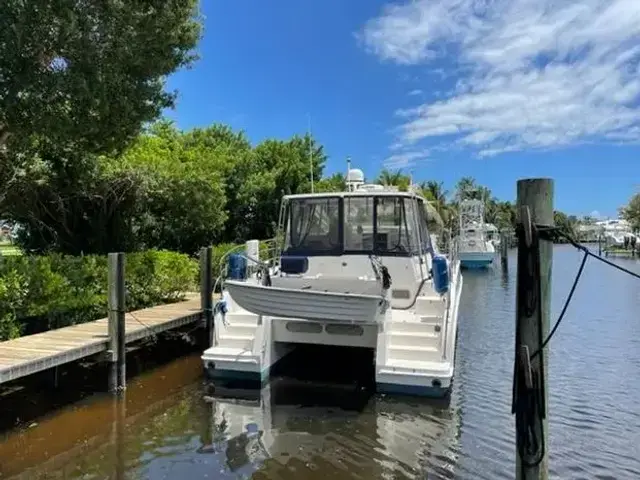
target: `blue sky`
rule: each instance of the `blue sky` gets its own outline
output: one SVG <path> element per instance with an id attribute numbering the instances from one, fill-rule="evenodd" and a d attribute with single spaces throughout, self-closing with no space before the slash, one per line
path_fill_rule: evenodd
<path id="1" fill-rule="evenodd" d="M 579 3 L 553 0 L 419 0 L 396 2 L 373 0 L 242 0 L 224 1 L 202 0 L 205 33 L 198 49 L 201 59 L 190 69 L 176 73 L 169 81 L 169 88 L 179 90 L 178 106 L 167 114 L 183 129 L 220 122 L 245 131 L 253 143 L 269 137 L 284 138 L 307 131 L 309 114 L 313 133 L 329 154 L 327 173 L 344 170 L 347 156 L 370 177 L 386 166 L 411 172 L 416 179 L 442 180 L 450 191 L 461 176 L 473 176 L 500 198 L 514 200 L 517 178 L 548 176 L 556 180 L 556 208 L 572 213 L 616 216 L 616 209 L 640 189 L 640 2 L 631 0 L 585 0 Z"/>

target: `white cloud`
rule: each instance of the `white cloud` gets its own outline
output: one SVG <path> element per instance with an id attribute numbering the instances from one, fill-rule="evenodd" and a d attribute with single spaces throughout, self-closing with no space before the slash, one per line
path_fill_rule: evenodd
<path id="1" fill-rule="evenodd" d="M 420 89 L 413 89 L 415 90 L 411 90 L 409 93 L 410 96 L 417 96 L 423 94 L 423 91 Z"/>
<path id="2" fill-rule="evenodd" d="M 429 154 L 429 150 L 418 150 L 395 153 L 386 158 L 384 162 L 384 168 L 395 170 L 398 169 L 403 169 L 411 166 L 419 160 L 423 160 L 427 158 Z"/>
<path id="3" fill-rule="evenodd" d="M 458 59 L 450 66 L 458 75 L 457 87 L 434 101 L 397 112 L 401 122 L 398 141 L 406 145 L 431 137 L 454 136 L 460 144 L 476 150 L 482 155 L 532 148 L 550 148 L 590 141 L 639 142 L 640 136 L 640 0 L 583 0 L 579 3 L 568 0 L 416 0 L 386 7 L 378 18 L 370 20 L 359 35 L 366 48 L 384 60 L 404 65 L 428 64 L 433 59 Z"/>

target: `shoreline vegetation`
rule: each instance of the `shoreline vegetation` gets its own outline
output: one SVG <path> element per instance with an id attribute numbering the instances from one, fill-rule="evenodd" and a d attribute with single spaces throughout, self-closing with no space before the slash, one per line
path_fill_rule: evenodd
<path id="1" fill-rule="evenodd" d="M 0 341 L 72 325 L 93 321 L 107 316 L 107 255 L 89 255 L 75 256 L 53 253 L 46 255 L 11 255 L 0 258 Z M 182 301 L 191 293 L 199 291 L 200 286 L 198 259 L 182 253 L 153 249 L 127 254 L 125 270 L 126 311 L 134 311 L 153 306 Z M 212 248 L 212 264 L 217 270 L 224 254 L 237 245 L 223 244 Z M 268 248 L 266 242 L 261 242 L 261 249 Z"/>
<path id="2" fill-rule="evenodd" d="M 310 192 L 309 151 L 311 155 L 315 192 L 345 190 L 344 174 L 324 175 L 327 157 L 322 146 L 309 135 L 283 140 L 268 139 L 253 147 L 243 133 L 222 125 L 182 132 L 166 120 L 154 124 L 118 156 L 80 156 L 76 168 L 62 167 L 56 154 L 43 165 L 34 160 L 40 169 L 36 175 L 23 175 L 7 189 L 0 204 L 2 217 L 12 228 L 12 244 L 3 243 L 0 252 L 0 340 L 106 317 L 106 253 L 118 251 L 127 252 L 128 310 L 181 300 L 187 292 L 197 290 L 197 253 L 202 246 L 215 245 L 215 258 L 247 239 L 274 238 L 276 231 L 281 195 Z M 433 226 L 456 234 L 459 201 L 466 199 L 481 199 L 485 202 L 486 220 L 502 231 L 514 232 L 516 218 L 515 203 L 496 199 L 487 187 L 477 184 L 473 178 L 464 177 L 456 185 L 451 195 L 442 183 L 432 180 L 418 181 L 417 185 L 444 224 L 440 226 L 431 213 Z M 396 186 L 401 192 L 409 187 L 410 177 L 399 171 L 384 170 L 367 181 Z M 595 221 L 555 212 L 555 223 L 576 238 L 579 225 Z"/>
<path id="3" fill-rule="evenodd" d="M 130 308 L 174 300 L 194 286 L 197 253 L 202 246 L 215 245 L 218 252 L 249 239 L 273 238 L 282 195 L 309 192 L 312 179 L 316 193 L 345 189 L 343 173 L 326 174 L 327 155 L 323 146 L 310 135 L 295 135 L 288 139 L 266 139 L 253 146 L 244 132 L 219 124 L 183 131 L 161 117 L 163 110 L 175 107 L 178 93 L 165 90 L 168 76 L 195 63 L 202 26 L 198 0 L 172 3 L 158 10 L 139 2 L 118 2 L 108 7 L 88 6 L 70 11 L 68 5 L 38 0 L 31 2 L 10 2 L 0 20 L 0 31 L 9 32 L 0 43 L 0 55 L 6 67 L 0 82 L 7 94 L 0 97 L 0 235 L 10 235 L 12 244 L 0 244 L 0 340 L 41 328 L 105 316 L 106 253 L 126 251 Z M 442 183 L 428 178 L 417 183 L 445 226 L 455 234 L 458 202 L 467 198 L 484 199 L 487 221 L 502 230 L 513 230 L 516 217 L 514 202 L 497 200 L 488 188 L 465 176 L 455 186 L 451 196 Z M 367 180 L 406 189 L 411 179 L 401 171 L 384 170 Z M 640 229 L 640 193 L 622 211 L 623 216 Z M 579 218 L 556 211 L 556 224 L 574 234 Z M 65 24 L 64 36 L 49 26 Z M 79 21 L 68 23 L 71 14 Z"/>

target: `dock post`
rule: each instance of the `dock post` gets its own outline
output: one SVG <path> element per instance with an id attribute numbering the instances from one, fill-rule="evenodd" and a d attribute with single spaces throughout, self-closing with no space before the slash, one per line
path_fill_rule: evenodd
<path id="1" fill-rule="evenodd" d="M 598 234 L 597 241 L 598 239 L 598 255 L 601 256 L 602 254 L 601 236 L 601 234 Z"/>
<path id="2" fill-rule="evenodd" d="M 503 269 L 508 269 L 508 238 L 506 232 L 502 230 L 501 235 L 500 242 L 501 264 Z"/>
<path id="3" fill-rule="evenodd" d="M 532 378 L 543 381 L 544 388 L 541 396 L 542 408 L 532 408 L 526 413 L 528 425 L 520 425 L 521 432 L 516 422 L 516 480 L 546 480 L 548 476 L 548 382 L 548 346 L 537 357 L 529 359 L 540 347 L 549 334 L 550 322 L 551 279 L 552 267 L 553 245 L 551 241 L 540 238 L 539 245 L 539 258 L 533 258 L 533 263 L 539 260 L 539 268 L 531 268 L 526 248 L 531 240 L 526 224 L 550 227 L 554 225 L 553 212 L 553 179 L 540 179 L 525 179 L 517 181 L 517 210 L 519 221 L 523 226 L 523 234 L 518 237 L 518 273 L 516 293 L 516 332 L 517 352 L 526 363 L 520 365 L 527 368 L 524 375 L 524 383 L 529 395 L 540 394 L 540 383 L 534 384 Z M 543 442 L 544 448 L 540 462 L 523 462 L 520 453 L 525 447 L 524 443 L 530 436 L 529 428 L 532 428 L 538 440 L 538 447 Z M 539 329 L 538 317 L 542 325 Z M 534 276 L 528 278 L 529 272 Z M 535 288 L 539 284 L 539 292 Z"/>
<path id="4" fill-rule="evenodd" d="M 126 356 L 125 333 L 125 278 L 124 274 L 125 260 L 125 253 L 109 253 L 108 258 L 108 301 L 109 351 L 110 368 L 109 379 L 109 391 L 118 394 L 124 391 L 126 387 Z"/>
<path id="5" fill-rule="evenodd" d="M 213 292 L 212 261 L 212 247 L 203 247 L 200 252 L 200 271 L 201 293 L 201 308 L 203 312 L 206 333 L 205 338 L 207 343 L 206 348 L 212 347 L 213 343 L 214 324 L 213 319 Z"/>

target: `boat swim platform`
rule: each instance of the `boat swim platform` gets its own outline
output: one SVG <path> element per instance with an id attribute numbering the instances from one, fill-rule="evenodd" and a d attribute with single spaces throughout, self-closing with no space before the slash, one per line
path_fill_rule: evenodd
<path id="1" fill-rule="evenodd" d="M 42 371 L 108 351 L 109 338 L 107 317 L 93 321 L 0 342 L 0 384 L 21 378 Z M 127 344 L 155 336 L 156 334 L 199 322 L 203 319 L 200 298 L 157 306 L 127 313 L 125 317 L 125 340 Z"/>

